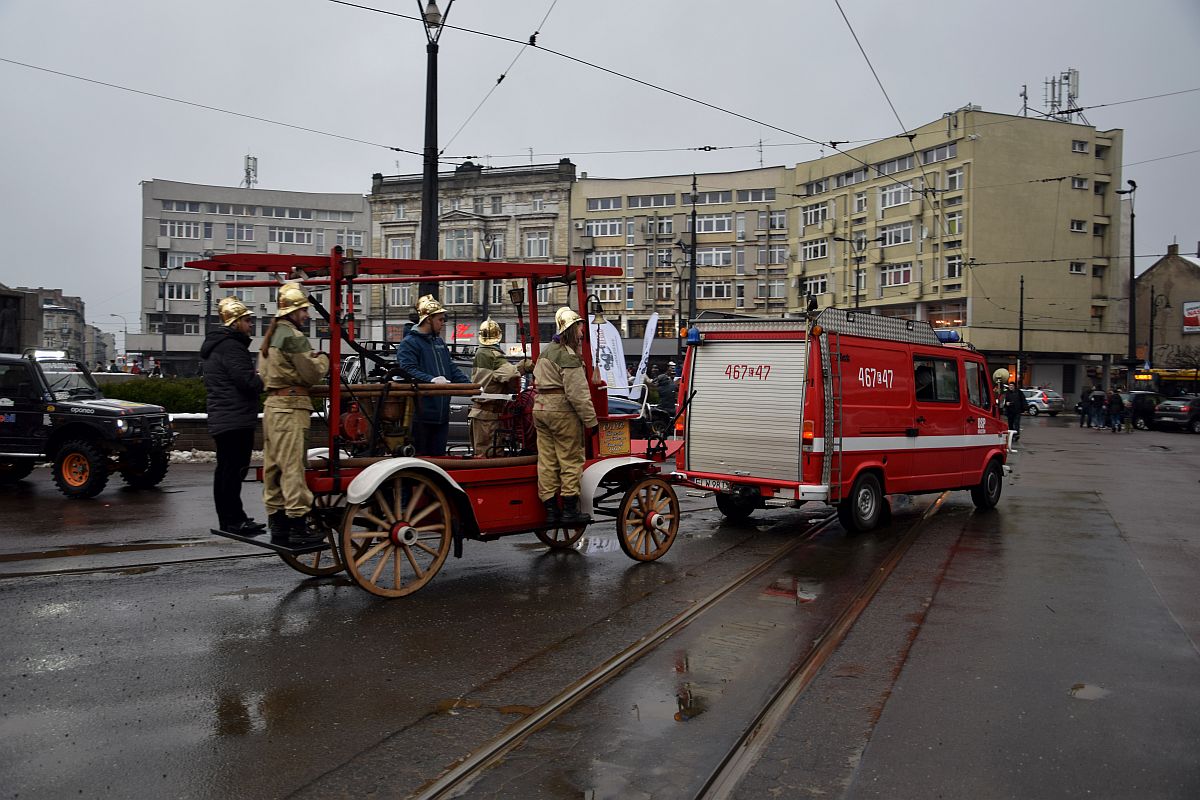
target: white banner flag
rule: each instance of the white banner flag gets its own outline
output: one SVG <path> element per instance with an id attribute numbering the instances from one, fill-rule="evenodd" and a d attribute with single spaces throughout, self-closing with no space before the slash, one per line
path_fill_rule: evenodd
<path id="1" fill-rule="evenodd" d="M 651 347 L 655 337 L 659 316 L 655 311 L 647 321 L 641 358 L 633 380 L 633 386 L 637 387 L 642 386 L 646 375 Z M 640 400 L 643 395 L 638 393 L 634 399 Z"/>
<path id="2" fill-rule="evenodd" d="M 628 378 L 622 341 L 618 329 L 610 322 L 606 321 L 601 324 L 596 324 L 594 315 L 589 315 L 588 327 L 593 358 L 593 365 L 607 385 L 610 393 L 624 396 L 628 395 Z"/>

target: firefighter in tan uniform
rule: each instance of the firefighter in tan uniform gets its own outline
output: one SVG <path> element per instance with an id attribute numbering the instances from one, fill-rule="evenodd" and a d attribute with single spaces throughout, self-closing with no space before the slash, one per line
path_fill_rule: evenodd
<path id="1" fill-rule="evenodd" d="M 498 344 L 502 337 L 500 326 L 489 318 L 480 325 L 478 337 L 480 344 L 475 356 L 471 381 L 480 385 L 482 394 L 511 394 L 519 388 L 518 378 L 531 370 L 531 362 L 526 359 L 516 365 L 511 364 L 504 356 Z M 495 438 L 506 402 L 498 399 L 475 399 L 473 408 L 468 415 L 470 422 L 473 448 L 475 456 L 492 456 L 496 445 Z"/>
<path id="2" fill-rule="evenodd" d="M 304 329 L 309 321 L 309 302 L 297 283 L 287 283 L 278 290 L 278 309 L 262 343 L 260 367 L 267 394 L 264 405 L 263 424 L 264 453 L 263 496 L 273 543 L 293 547 L 317 543 L 324 539 L 324 532 L 317 529 L 310 513 L 314 497 L 305 482 L 306 443 L 313 408 L 309 394 L 310 387 L 322 382 L 330 369 L 328 358 L 324 353 L 313 353 Z"/>
<path id="3" fill-rule="evenodd" d="M 538 493 L 546 509 L 548 524 L 576 527 L 590 522 L 590 516 L 580 510 L 580 479 L 585 458 L 583 433 L 598 426 L 580 351 L 585 326 L 580 316 L 568 307 L 562 307 L 555 314 L 557 341 L 543 350 L 534 367 L 534 376 L 538 390 L 533 413 L 538 452 Z M 561 514 L 555 495 L 562 495 Z"/>

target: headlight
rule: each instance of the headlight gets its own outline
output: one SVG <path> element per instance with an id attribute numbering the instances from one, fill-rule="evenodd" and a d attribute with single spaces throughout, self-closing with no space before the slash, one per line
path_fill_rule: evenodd
<path id="1" fill-rule="evenodd" d="M 118 435 L 123 435 L 127 433 L 129 429 L 129 425 L 127 421 L 123 419 L 118 419 L 115 421 L 116 431 Z"/>

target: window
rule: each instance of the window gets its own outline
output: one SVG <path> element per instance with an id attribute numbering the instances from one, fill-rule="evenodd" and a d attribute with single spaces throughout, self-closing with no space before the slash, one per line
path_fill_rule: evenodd
<path id="1" fill-rule="evenodd" d="M 672 250 L 669 248 L 661 248 L 657 249 L 649 249 L 646 253 L 646 267 L 648 271 L 661 270 L 668 270 L 672 269 Z"/>
<path id="2" fill-rule="evenodd" d="M 732 214 L 705 214 L 696 216 L 696 231 L 699 233 L 709 233 L 732 232 Z M 690 232 L 691 217 L 689 215 L 687 230 Z"/>
<path id="3" fill-rule="evenodd" d="M 473 213 L 482 216 L 485 212 L 485 199 L 481 196 L 473 197 Z"/>
<path id="4" fill-rule="evenodd" d="M 918 402 L 935 402 L 958 403 L 960 399 L 957 366 L 955 360 L 926 357 L 914 357 L 915 393 Z"/>
<path id="5" fill-rule="evenodd" d="M 946 171 L 946 191 L 957 191 L 962 189 L 964 185 L 963 176 L 963 169 L 961 167 Z"/>
<path id="6" fill-rule="evenodd" d="M 817 204 L 806 206 L 802 209 L 804 225 L 816 225 L 826 221 L 828 214 L 828 207 L 826 203 Z"/>
<path id="7" fill-rule="evenodd" d="M 167 262 L 168 269 L 178 269 L 183 267 L 190 262 L 200 260 L 204 257 L 199 254 L 193 253 L 168 253 Z"/>
<path id="8" fill-rule="evenodd" d="M 962 235 L 965 230 L 965 225 L 963 217 L 963 212 L 958 211 L 945 214 L 946 234 L 953 236 Z"/>
<path id="9" fill-rule="evenodd" d="M 1106 235 L 1108 229 L 1108 225 L 1104 223 L 1094 223 L 1092 230 L 1094 236 L 1098 237 L 1102 237 Z"/>
<path id="10" fill-rule="evenodd" d="M 746 255 L 746 247 L 737 247 L 735 250 L 735 274 L 740 275 L 745 275 Z"/>
<path id="11" fill-rule="evenodd" d="M 776 200 L 776 190 L 772 188 L 768 189 L 737 190 L 737 203 L 760 202 L 770 202 Z"/>
<path id="12" fill-rule="evenodd" d="M 618 236 L 623 234 L 624 220 L 620 218 L 608 219 L 588 220 L 585 224 L 585 236 Z"/>
<path id="13" fill-rule="evenodd" d="M 867 209 L 867 192 L 857 192 L 854 196 L 854 206 L 853 204 L 854 213 L 864 213 Z"/>
<path id="14" fill-rule="evenodd" d="M 819 259 L 826 258 L 828 254 L 828 240 L 823 238 L 818 240 L 806 242 L 802 243 L 801 248 L 802 260 L 807 262 Z"/>
<path id="15" fill-rule="evenodd" d="M 213 239 L 213 231 L 214 223 L 210 222 L 203 222 L 203 237 L 206 239 Z"/>
<path id="16" fill-rule="evenodd" d="M 883 162 L 875 165 L 875 169 L 878 175 L 885 176 L 909 169 L 913 167 L 913 155 L 907 155 L 902 157 Z"/>
<path id="17" fill-rule="evenodd" d="M 963 257 L 960 255 L 945 256 L 945 279 L 956 279 L 962 277 L 963 267 Z"/>
<path id="18" fill-rule="evenodd" d="M 911 263 L 902 263 L 898 264 L 891 264 L 881 265 L 880 269 L 881 287 L 892 287 L 906 285 L 911 282 Z"/>
<path id="19" fill-rule="evenodd" d="M 952 142 L 936 147 L 921 152 L 921 159 L 923 164 L 929 164 L 946 160 L 956 157 L 957 151 L 957 142 Z"/>
<path id="20" fill-rule="evenodd" d="M 402 201 L 398 201 L 394 204 L 393 219 L 396 220 L 403 220 L 405 217 L 405 203 Z"/>
<path id="21" fill-rule="evenodd" d="M 188 283 L 178 283 L 168 282 L 165 284 L 166 292 L 166 298 L 169 300 L 194 300 L 198 299 L 199 293 L 199 285 Z M 162 292 L 163 284 L 159 283 L 159 295 L 161 298 Z"/>
<path id="22" fill-rule="evenodd" d="M 1070 222 L 1070 230 L 1073 232 L 1086 232 L 1087 228 L 1087 224 L 1085 220 L 1073 219 Z"/>
<path id="23" fill-rule="evenodd" d="M 388 288 L 387 300 L 389 305 L 395 307 L 407 308 L 413 305 L 412 299 L 414 288 L 413 284 L 404 284 L 402 285 L 393 285 Z"/>
<path id="24" fill-rule="evenodd" d="M 536 290 L 536 299 L 539 305 L 542 305 L 550 303 L 552 294 L 552 287 L 548 285 L 539 285 Z"/>
<path id="25" fill-rule="evenodd" d="M 805 277 L 802 282 L 801 287 L 802 294 L 806 296 L 824 294 L 828 292 L 828 285 L 827 276 L 822 275 L 818 276 Z"/>
<path id="26" fill-rule="evenodd" d="M 1080 262 L 1074 261 L 1069 263 L 1069 272 L 1072 274 L 1079 274 L 1081 275 L 1086 274 L 1086 266 L 1085 262 Z"/>
<path id="27" fill-rule="evenodd" d="M 197 222 L 187 222 L 176 220 L 160 220 L 159 235 L 182 239 L 200 239 L 202 230 L 201 224 Z"/>
<path id="28" fill-rule="evenodd" d="M 1083 140 L 1072 140 L 1072 151 L 1078 153 L 1088 153 L 1088 142 Z"/>
<path id="29" fill-rule="evenodd" d="M 698 247 L 696 250 L 696 264 L 699 266 L 728 266 L 732 264 L 732 247 Z"/>
<path id="30" fill-rule="evenodd" d="M 221 215 L 246 216 L 254 216 L 256 211 L 255 206 L 240 204 L 218 203 L 206 203 L 205 210 L 209 213 Z"/>
<path id="31" fill-rule="evenodd" d="M 697 300 L 728 299 L 731 297 L 731 283 L 722 281 L 698 281 L 696 285 L 697 295 Z"/>
<path id="32" fill-rule="evenodd" d="M 972 406 L 986 410 L 991 408 L 989 384 L 986 369 L 977 362 L 967 361 L 964 365 L 966 369 L 966 381 L 968 392 L 968 401 Z"/>
<path id="33" fill-rule="evenodd" d="M 268 241 L 278 243 L 301 244 L 313 245 L 313 230 L 309 228 L 299 228 L 271 226 L 268 229 Z"/>
<path id="34" fill-rule="evenodd" d="M 338 229 L 336 233 L 336 244 L 348 248 L 352 248 L 361 249 L 363 245 L 363 239 L 364 233 L 360 230 Z"/>
<path id="35" fill-rule="evenodd" d="M 495 305 L 502 305 L 508 302 L 507 293 L 507 288 L 502 280 L 492 280 L 490 283 L 490 302 Z"/>
<path id="36" fill-rule="evenodd" d="M 669 194 L 660 194 L 629 196 L 627 207 L 631 209 L 636 208 L 667 207 L 674 206 L 676 201 L 676 195 L 673 193 Z"/>
<path id="37" fill-rule="evenodd" d="M 255 289 L 248 287 L 232 287 L 229 292 L 248 306 L 255 301 Z M 254 274 L 234 274 L 228 273 L 224 275 L 223 280 L 228 281 L 249 281 L 258 280 L 261 276 Z M 268 300 L 272 302 L 276 301 L 276 290 L 273 288 L 268 288 Z"/>
<path id="38" fill-rule="evenodd" d="M 769 230 L 786 230 L 787 226 L 786 216 L 787 212 L 782 210 L 771 210 L 769 216 Z"/>
<path id="39" fill-rule="evenodd" d="M 314 218 L 314 211 L 310 209 L 275 207 L 268 207 L 264 206 L 262 209 L 262 216 L 266 217 L 286 219 L 305 219 L 310 220 Z"/>
<path id="40" fill-rule="evenodd" d="M 735 308 L 745 308 L 745 285 L 742 283 L 738 283 L 735 288 Z"/>
<path id="41" fill-rule="evenodd" d="M 591 288 L 601 303 L 617 303 L 621 298 L 621 286 L 617 284 L 593 284 Z"/>
<path id="42" fill-rule="evenodd" d="M 587 211 L 618 210 L 622 208 L 622 201 L 621 197 L 601 197 L 599 198 L 589 198 L 587 202 Z"/>
<path id="43" fill-rule="evenodd" d="M 828 179 L 819 179 L 805 184 L 805 194 L 812 195 L 823 193 L 828 190 Z"/>
<path id="44" fill-rule="evenodd" d="M 654 299 L 658 301 L 669 301 L 673 299 L 673 284 L 669 283 L 658 283 L 653 285 Z"/>
<path id="45" fill-rule="evenodd" d="M 790 256 L 790 249 L 786 243 L 780 243 L 778 244 L 772 244 L 762 250 L 766 250 L 760 257 L 760 263 L 765 263 L 769 265 L 778 265 L 787 263 Z M 765 255 L 765 261 L 763 261 L 762 255 Z"/>
<path id="46" fill-rule="evenodd" d="M 620 268 L 625 266 L 625 253 L 621 250 L 602 250 L 591 252 L 585 255 L 584 262 L 585 266 L 602 267 L 616 267 Z"/>
<path id="47" fill-rule="evenodd" d="M 954 206 L 961 205 L 963 201 L 962 195 L 955 195 L 957 196 L 949 197 L 945 198 L 944 203 L 945 206 Z"/>
<path id="48" fill-rule="evenodd" d="M 866 167 L 837 176 L 835 180 L 835 188 L 841 188 L 862 182 L 867 179 L 867 170 Z"/>
<path id="49" fill-rule="evenodd" d="M 316 218 L 323 221 L 350 222 L 354 220 L 354 212 L 349 211 L 331 210 L 316 210 Z"/>
<path id="50" fill-rule="evenodd" d="M 930 304 L 927 308 L 926 317 L 930 324 L 937 328 L 959 326 L 965 323 L 965 303 L 958 301 L 940 304 Z"/>
<path id="51" fill-rule="evenodd" d="M 199 213 L 202 205 L 198 202 L 170 200 L 162 200 L 162 211 L 168 211 L 190 213 Z"/>
<path id="52" fill-rule="evenodd" d="M 732 202 L 732 191 L 727 190 L 725 191 L 714 191 L 698 192 L 695 196 L 695 204 L 698 205 L 728 203 Z"/>
<path id="53" fill-rule="evenodd" d="M 475 282 L 469 281 L 447 281 L 440 284 L 442 299 L 446 305 L 469 305 L 474 303 Z"/>
<path id="54" fill-rule="evenodd" d="M 880 230 L 880 241 L 881 247 L 885 247 L 912 242 L 912 231 L 913 227 L 910 221 L 900 223 L 881 227 Z"/>
<path id="55" fill-rule="evenodd" d="M 1088 188 L 1088 179 L 1079 177 L 1072 177 L 1071 181 L 1072 189 L 1085 190 Z"/>
<path id="56" fill-rule="evenodd" d="M 653 235 L 669 235 L 673 233 L 673 217 L 653 217 L 646 220 L 646 233 Z"/>
<path id="57" fill-rule="evenodd" d="M 627 218 L 625 223 L 626 239 L 626 246 L 632 246 L 635 244 L 635 236 L 636 226 L 634 218 Z"/>
<path id="58" fill-rule="evenodd" d="M 540 193 L 535 193 L 531 195 L 531 200 L 534 212 L 540 212 L 544 211 L 544 196 Z M 618 204 L 615 208 L 620 208 L 618 197 Z"/>
<path id="59" fill-rule="evenodd" d="M 252 224 L 232 223 L 226 223 L 225 227 L 226 233 L 226 239 L 229 241 L 254 241 L 254 228 Z"/>
<path id="60" fill-rule="evenodd" d="M 1092 276 L 1095 278 L 1103 278 L 1105 274 L 1106 269 L 1105 265 L 1094 265 L 1092 269 Z"/>
<path id="61" fill-rule="evenodd" d="M 786 298 L 786 279 L 780 278 L 773 278 L 760 283 L 760 296 L 770 299 L 782 299 Z"/>
<path id="62" fill-rule="evenodd" d="M 506 258 L 506 253 L 505 238 L 503 234 L 490 234 L 490 242 L 485 237 L 485 247 L 487 251 L 487 257 L 491 260 L 502 260 Z"/>
<path id="63" fill-rule="evenodd" d="M 499 195 L 490 196 L 491 210 L 492 215 L 498 215 L 502 213 L 502 207 L 503 197 Z"/>
<path id="64" fill-rule="evenodd" d="M 626 310 L 634 310 L 635 294 L 635 287 L 632 283 L 625 286 L 626 292 Z"/>
<path id="65" fill-rule="evenodd" d="M 473 231 L 459 229 L 461 230 L 448 230 L 445 235 L 444 250 L 444 257 L 451 260 L 471 260 L 475 258 L 473 246 Z"/>
<path id="66" fill-rule="evenodd" d="M 411 259 L 413 256 L 413 239 L 410 237 L 390 237 L 388 240 L 388 246 L 389 258 L 396 259 Z"/>
<path id="67" fill-rule="evenodd" d="M 911 199 L 911 183 L 885 185 L 879 188 L 881 208 L 887 208 L 908 203 Z"/>

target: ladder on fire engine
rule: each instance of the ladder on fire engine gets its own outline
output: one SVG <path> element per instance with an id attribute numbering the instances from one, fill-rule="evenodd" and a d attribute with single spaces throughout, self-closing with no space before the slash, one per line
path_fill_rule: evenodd
<path id="1" fill-rule="evenodd" d="M 829 502 L 840 501 L 843 471 L 843 418 L 844 410 L 843 395 L 841 335 L 838 331 L 828 331 L 819 338 L 819 348 L 822 365 L 824 404 L 824 420 L 823 431 L 825 456 L 822 463 L 822 482 L 829 487 Z"/>

